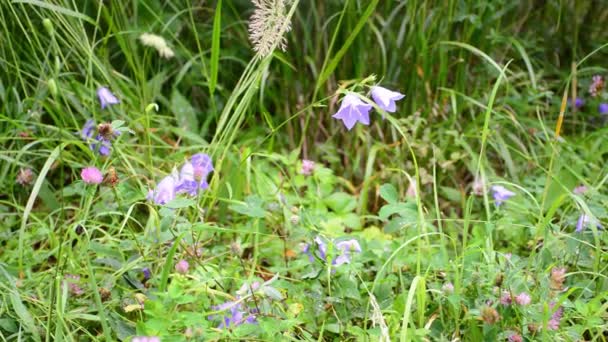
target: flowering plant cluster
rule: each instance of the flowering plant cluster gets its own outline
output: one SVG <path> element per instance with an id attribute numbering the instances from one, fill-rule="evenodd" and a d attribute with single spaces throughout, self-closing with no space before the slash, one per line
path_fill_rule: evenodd
<path id="1" fill-rule="evenodd" d="M 343 121 L 343 123 L 348 130 L 351 130 L 357 122 L 359 122 L 364 125 L 369 125 L 370 123 L 369 113 L 373 106 L 361 100 L 361 98 L 356 94 L 348 91 L 342 100 L 341 106 L 337 112 L 332 117 Z M 392 113 L 396 111 L 396 101 L 400 100 L 406 96 L 402 94 L 379 86 L 373 86 L 371 89 L 371 95 L 375 103 L 381 110 Z"/>
<path id="2" fill-rule="evenodd" d="M 346 263 L 350 263 L 353 255 L 353 253 L 361 253 L 362 249 L 358 241 L 354 239 L 337 241 L 329 241 L 317 235 L 314 240 L 317 247 L 318 255 L 320 259 L 331 264 L 333 266 L 337 267 Z M 311 251 L 311 244 L 304 244 L 301 251 L 309 257 L 310 262 L 314 262 L 314 257 Z M 336 251 L 331 254 L 335 254 L 335 258 L 328 254 L 328 243 L 335 247 Z"/>
<path id="3" fill-rule="evenodd" d="M 605 90 L 606 90 L 605 78 L 601 75 L 594 75 L 592 78 L 588 88 L 588 93 L 591 98 L 587 100 L 582 97 L 578 97 L 574 99 L 574 106 L 578 109 L 582 109 L 589 104 L 587 102 L 593 102 L 597 107 L 597 112 L 601 115 L 608 115 L 608 95 Z M 571 103 L 570 99 L 568 103 Z"/>
<path id="4" fill-rule="evenodd" d="M 102 156 L 109 156 L 111 152 L 111 141 L 121 134 L 120 122 L 116 125 L 109 123 L 102 123 L 97 126 L 94 120 L 88 119 L 79 133 L 82 140 L 88 143 L 91 150 L 98 153 Z M 101 171 L 92 165 L 81 170 L 81 178 L 87 184 L 100 184 L 104 181 L 104 177 Z M 106 107 L 120 103 L 119 99 L 106 87 L 101 87 L 97 89 L 97 94 L 101 109 L 105 109 Z M 114 185 L 116 176 L 113 168 L 108 174 L 108 182 Z"/>
<path id="5" fill-rule="evenodd" d="M 156 204 L 163 205 L 169 202 L 175 198 L 177 194 L 185 193 L 190 196 L 196 196 L 200 192 L 208 188 L 207 177 L 214 169 L 212 161 L 210 156 L 204 153 L 200 153 L 192 156 L 189 161 L 183 164 L 179 173 L 175 170 L 160 181 L 155 189 L 149 191 L 147 198 L 154 201 Z"/>
<path id="6" fill-rule="evenodd" d="M 262 300 L 278 301 L 283 300 L 283 295 L 275 288 L 271 284 L 279 278 L 277 274 L 269 280 L 263 283 L 256 281 L 249 283 L 245 282 L 237 292 L 235 300 L 229 301 L 212 307 L 213 310 L 221 312 L 221 315 L 212 315 L 208 318 L 212 320 L 216 318 L 220 318 L 220 323 L 218 328 L 233 328 L 242 324 L 257 324 L 257 315 L 261 314 L 260 310 L 263 303 Z M 254 307 L 250 307 L 252 303 Z"/>

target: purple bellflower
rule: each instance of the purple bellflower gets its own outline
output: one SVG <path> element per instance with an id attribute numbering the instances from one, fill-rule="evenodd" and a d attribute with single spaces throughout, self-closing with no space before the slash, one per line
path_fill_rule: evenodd
<path id="1" fill-rule="evenodd" d="M 107 106 L 117 104 L 120 102 L 118 98 L 106 87 L 101 87 L 97 89 L 97 95 L 102 109 L 105 109 Z"/>
<path id="2" fill-rule="evenodd" d="M 598 107 L 598 112 L 603 115 L 604 115 L 608 114 L 608 103 L 600 103 Z"/>
<path id="3" fill-rule="evenodd" d="M 178 184 L 176 186 L 175 190 L 179 193 L 186 193 L 191 196 L 195 196 L 198 191 L 198 183 L 195 179 L 194 172 L 194 167 L 190 162 L 186 162 L 182 167 L 180 171 Z"/>
<path id="4" fill-rule="evenodd" d="M 321 258 L 321 259 L 326 260 L 327 254 L 327 243 L 319 236 L 317 236 L 314 240 L 318 247 L 319 254 Z"/>
<path id="5" fill-rule="evenodd" d="M 362 251 L 361 247 L 357 240 L 351 239 L 352 240 L 347 240 L 335 242 L 334 245 L 336 249 L 337 256 L 330 262 L 334 266 L 339 266 L 346 263 L 350 263 L 352 256 L 354 252 L 359 253 Z M 319 257 L 329 263 L 327 252 L 328 244 L 325 240 L 318 235 L 314 240 L 317 245 Z M 308 256 L 311 262 L 314 260 L 312 254 L 309 249 L 310 249 L 310 245 L 306 244 L 303 248 L 303 252 Z"/>
<path id="6" fill-rule="evenodd" d="M 151 272 L 149 268 L 148 267 L 144 267 L 142 270 L 143 276 L 144 276 L 144 280 L 149 280 L 151 277 Z"/>
<path id="7" fill-rule="evenodd" d="M 95 121 L 91 119 L 90 119 L 85 122 L 85 124 L 80 132 L 80 137 L 81 135 L 82 140 L 86 141 L 91 138 L 92 138 L 93 134 L 96 127 Z"/>
<path id="8" fill-rule="evenodd" d="M 350 130 L 354 127 L 357 121 L 365 125 L 370 125 L 369 111 L 372 109 L 372 105 L 367 104 L 360 99 L 359 97 L 352 93 L 347 93 L 345 97 L 342 100 L 341 106 L 337 113 L 331 117 L 342 120 L 347 129 Z"/>
<path id="9" fill-rule="evenodd" d="M 516 195 L 515 193 L 508 190 L 504 187 L 500 185 L 492 185 L 491 189 L 493 193 L 493 197 L 495 201 L 496 206 L 499 206 L 505 201 Z"/>
<path id="10" fill-rule="evenodd" d="M 230 301 L 213 307 L 213 310 L 219 311 L 223 311 L 224 313 L 222 317 L 222 320 L 218 328 L 222 329 L 225 328 L 230 328 L 238 326 L 242 324 L 255 324 L 257 323 L 255 315 L 248 312 L 244 309 L 242 303 L 237 301 Z M 214 315 L 209 318 L 213 319 Z"/>
<path id="11" fill-rule="evenodd" d="M 205 190 L 208 186 L 207 179 L 208 174 L 214 171 L 214 169 L 211 157 L 208 155 L 203 153 L 199 153 L 192 156 L 191 158 L 191 162 L 193 166 L 194 170 L 194 175 L 195 179 L 199 182 L 199 186 L 201 190 Z"/>
<path id="12" fill-rule="evenodd" d="M 373 99 L 377 104 L 380 108 L 387 112 L 394 113 L 396 110 L 396 101 L 403 99 L 406 96 L 398 92 L 392 91 L 383 87 L 377 86 L 371 87 L 371 95 Z"/>
<path id="13" fill-rule="evenodd" d="M 306 243 L 302 243 L 301 245 L 301 249 L 304 254 L 308 256 L 309 260 L 311 263 L 314 261 L 314 258 L 311 251 L 310 250 L 310 244 Z"/>
<path id="14" fill-rule="evenodd" d="M 204 190 L 208 188 L 207 177 L 214 169 L 211 158 L 206 154 L 200 153 L 192 156 L 190 161 L 185 163 L 180 171 L 179 180 L 176 186 L 176 191 L 179 193 L 186 193 L 191 196 L 194 196 L 198 194 L 199 190 Z"/>
<path id="15" fill-rule="evenodd" d="M 164 178 L 161 181 L 157 186 L 152 195 L 152 198 L 156 204 L 163 205 L 169 202 L 175 198 L 176 192 L 176 179 L 174 175 L 169 175 Z"/>
<path id="16" fill-rule="evenodd" d="M 199 192 L 208 188 L 207 177 L 214 169 L 211 158 L 206 154 L 200 153 L 192 156 L 190 160 L 185 163 L 178 174 L 176 170 L 170 175 L 166 176 L 157 186 L 155 190 L 149 190 L 146 199 L 153 200 L 156 204 L 163 205 L 174 199 L 177 194 L 185 193 L 191 196 L 196 196 Z"/>
<path id="17" fill-rule="evenodd" d="M 111 151 L 111 139 L 115 138 L 121 134 L 121 132 L 112 130 L 111 124 L 107 123 L 102 123 L 97 127 L 99 132 L 93 141 L 91 141 L 95 132 L 96 128 L 96 124 L 92 119 L 88 119 L 80 132 L 80 135 L 83 141 L 89 142 L 89 148 L 93 151 L 97 152 L 103 156 L 108 156 Z"/>
<path id="18" fill-rule="evenodd" d="M 576 227 L 576 232 L 581 232 L 591 223 L 593 223 L 591 219 L 587 214 L 583 213 L 584 214 L 581 214 L 577 222 Z M 602 229 L 603 227 L 602 225 L 596 222 L 595 223 L 598 229 Z"/>
<path id="19" fill-rule="evenodd" d="M 357 240 L 353 239 L 349 240 L 341 241 L 335 244 L 336 248 L 340 251 L 340 255 L 333 261 L 333 265 L 339 266 L 345 263 L 350 263 L 353 251 L 354 252 L 360 253 L 362 250 Z"/>
<path id="20" fill-rule="evenodd" d="M 574 104 L 575 108 L 579 108 L 583 107 L 585 103 L 584 99 L 577 97 L 576 99 L 575 97 Z M 572 100 L 570 99 L 568 99 L 568 105 L 570 106 L 572 102 Z"/>

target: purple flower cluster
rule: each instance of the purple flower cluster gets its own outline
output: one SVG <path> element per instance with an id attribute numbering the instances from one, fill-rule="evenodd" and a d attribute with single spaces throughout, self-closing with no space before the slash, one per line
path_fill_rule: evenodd
<path id="1" fill-rule="evenodd" d="M 503 291 L 499 301 L 502 305 L 507 306 L 511 305 L 514 301 L 517 305 L 524 306 L 528 305 L 531 303 L 531 299 L 530 295 L 525 292 L 520 293 L 514 297 L 512 297 L 511 293 L 508 291 Z"/>
<path id="2" fill-rule="evenodd" d="M 336 267 L 346 263 L 350 263 L 354 252 L 360 253 L 362 250 L 358 241 L 354 239 L 335 242 L 331 242 L 337 250 L 337 257 L 331 260 L 328 260 L 327 250 L 328 244 L 323 238 L 317 236 L 314 240 L 317 246 L 319 257 L 326 262 L 331 262 L 332 265 Z M 314 257 L 310 249 L 310 244 L 303 244 L 302 250 L 304 254 L 308 255 L 310 262 L 314 261 Z"/>
<path id="3" fill-rule="evenodd" d="M 592 81 L 589 87 L 589 92 L 592 97 L 597 97 L 604 88 L 605 85 L 603 77 L 600 75 L 596 75 L 592 77 Z"/>
<path id="4" fill-rule="evenodd" d="M 98 153 L 103 156 L 108 156 L 111 151 L 111 140 L 120 135 L 120 131 L 113 131 L 111 125 L 107 123 L 103 123 L 97 126 L 94 120 L 88 119 L 80 132 L 82 140 L 89 143 L 89 148 L 93 151 Z M 95 138 L 93 139 L 94 134 Z"/>
<path id="5" fill-rule="evenodd" d="M 175 198 L 177 194 L 184 193 L 190 196 L 196 196 L 199 192 L 208 188 L 207 177 L 214 169 L 212 161 L 209 155 L 203 153 L 199 153 L 192 156 L 190 160 L 183 165 L 179 173 L 174 172 L 161 180 L 158 184 L 155 190 L 150 190 L 147 198 L 153 200 L 156 204 L 163 205 L 169 202 Z"/>
<path id="6" fill-rule="evenodd" d="M 602 75 L 593 75 L 592 79 L 588 89 L 589 93 L 592 98 L 599 98 L 602 93 L 605 89 L 605 81 Z M 602 103 L 604 102 L 598 104 L 597 110 L 599 114 L 604 115 L 608 115 L 608 103 Z M 578 109 L 583 107 L 586 103 L 585 99 L 578 97 L 574 99 L 574 106 Z M 568 99 L 568 105 L 572 105 L 572 100 Z"/>
<path id="7" fill-rule="evenodd" d="M 341 106 L 336 114 L 335 113 L 332 117 L 343 121 L 343 123 L 348 130 L 351 130 L 357 122 L 359 122 L 365 125 L 369 125 L 370 123 L 369 113 L 373 106 L 364 102 L 354 93 L 348 92 L 342 100 Z M 371 96 L 381 110 L 392 113 L 396 111 L 396 101 L 401 100 L 406 95 L 378 86 L 371 87 Z"/>
<path id="8" fill-rule="evenodd" d="M 254 310 L 250 310 L 244 307 L 243 303 L 237 296 L 237 300 L 233 301 L 229 301 L 219 305 L 213 307 L 213 310 L 218 311 L 222 311 L 221 322 L 218 328 L 222 329 L 225 328 L 233 328 L 242 324 L 255 324 L 257 323 L 255 314 L 257 313 L 255 309 Z M 208 318 L 213 319 L 214 315 Z"/>
<path id="9" fill-rule="evenodd" d="M 557 330 L 559 327 L 560 322 L 563 315 L 563 309 L 562 307 L 558 307 L 553 313 L 549 321 L 548 322 L 547 328 L 550 330 Z M 552 301 L 549 305 L 549 310 L 554 310 L 556 303 Z"/>
<path id="10" fill-rule="evenodd" d="M 578 220 L 577 221 L 575 232 L 582 232 L 585 228 L 589 226 L 589 224 L 595 223 L 596 227 L 599 229 L 603 229 L 603 226 L 597 222 L 592 221 L 592 219 L 586 214 L 584 213 L 580 215 Z"/>

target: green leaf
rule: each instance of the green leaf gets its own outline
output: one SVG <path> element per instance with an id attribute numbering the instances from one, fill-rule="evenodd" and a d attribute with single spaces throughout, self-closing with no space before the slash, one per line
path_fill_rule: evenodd
<path id="1" fill-rule="evenodd" d="M 195 200 L 188 198 L 175 198 L 166 204 L 166 207 L 172 209 L 178 209 L 190 207 L 194 206 L 196 204 Z"/>
<path id="2" fill-rule="evenodd" d="M 29 333 L 32 334 L 32 338 L 38 341 L 40 340 L 38 333 L 34 324 L 34 320 L 32 316 L 25 306 L 22 302 L 18 294 L 15 290 L 9 291 L 10 295 L 10 300 L 14 311 L 20 319 L 20 322 Z"/>
<path id="3" fill-rule="evenodd" d="M 193 132 L 198 134 L 198 122 L 196 113 L 190 102 L 177 90 L 175 89 L 172 94 L 171 99 L 171 109 L 175 116 L 177 120 L 179 126 L 185 129 Z"/>
<path id="4" fill-rule="evenodd" d="M 455 188 L 443 186 L 440 186 L 439 189 L 442 196 L 452 202 L 456 202 L 457 203 L 461 201 L 462 199 L 461 192 Z"/>
<path id="5" fill-rule="evenodd" d="M 417 215 L 416 204 L 412 202 L 399 202 L 397 203 L 384 205 L 379 211 L 378 216 L 383 220 L 387 220 L 390 216 L 394 214 L 398 214 L 403 217 L 415 216 Z"/>
<path id="6" fill-rule="evenodd" d="M 251 217 L 256 218 L 264 218 L 267 212 L 262 208 L 263 203 L 262 199 L 256 196 L 250 196 L 245 199 L 245 202 L 241 202 L 236 204 L 233 204 L 228 207 L 235 212 Z"/>
<path id="7" fill-rule="evenodd" d="M 348 50 L 363 27 L 368 21 L 369 17 L 373 14 L 375 9 L 379 2 L 379 0 L 371 0 L 364 13 L 360 16 L 358 21 L 354 28 L 350 33 L 347 38 L 343 43 L 341 48 L 331 60 L 328 64 L 327 68 L 324 68 L 318 81 L 317 80 L 316 89 L 320 89 L 325 82 L 329 78 L 340 62 Z M 344 10 L 346 12 L 346 6 Z"/>
<path id="8" fill-rule="evenodd" d="M 324 200 L 324 203 L 332 210 L 337 213 L 347 213 L 353 211 L 356 207 L 356 201 L 354 197 L 346 193 L 342 192 L 338 192 L 332 194 Z"/>
<path id="9" fill-rule="evenodd" d="M 393 185 L 391 184 L 383 184 L 380 188 L 380 195 L 386 202 L 391 203 L 395 203 L 399 201 L 399 195 L 397 191 Z"/>
<path id="10" fill-rule="evenodd" d="M 218 0 L 216 7 L 213 25 L 211 56 L 210 66 L 211 72 L 209 83 L 209 87 L 211 95 L 213 95 L 217 84 L 219 65 L 220 46 L 221 28 L 221 18 L 222 0 Z"/>

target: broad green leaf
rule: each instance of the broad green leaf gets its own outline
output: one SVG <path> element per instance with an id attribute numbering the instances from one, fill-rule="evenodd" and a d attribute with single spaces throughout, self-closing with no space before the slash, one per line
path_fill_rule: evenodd
<path id="1" fill-rule="evenodd" d="M 166 204 L 166 207 L 172 209 L 178 209 L 190 207 L 194 206 L 196 204 L 195 200 L 194 200 L 190 198 L 175 198 Z"/>
<path id="2" fill-rule="evenodd" d="M 197 133 L 199 128 L 196 112 L 189 101 L 176 89 L 172 92 L 171 101 L 171 109 L 175 116 L 177 120 L 179 126 L 187 130 Z"/>
<path id="3" fill-rule="evenodd" d="M 263 208 L 263 201 L 259 197 L 255 196 L 250 196 L 245 199 L 245 202 L 230 205 L 229 208 L 234 211 L 247 216 L 255 218 L 262 218 L 266 216 L 266 212 Z"/>
<path id="4" fill-rule="evenodd" d="M 380 188 L 380 195 L 386 202 L 390 203 L 394 203 L 398 202 L 399 198 L 399 194 L 395 188 L 392 184 L 383 184 Z"/>
<path id="5" fill-rule="evenodd" d="M 338 192 L 332 194 L 324 200 L 324 203 L 332 210 L 337 213 L 347 213 L 353 211 L 356 207 L 356 201 L 353 196 L 343 192 Z"/>

